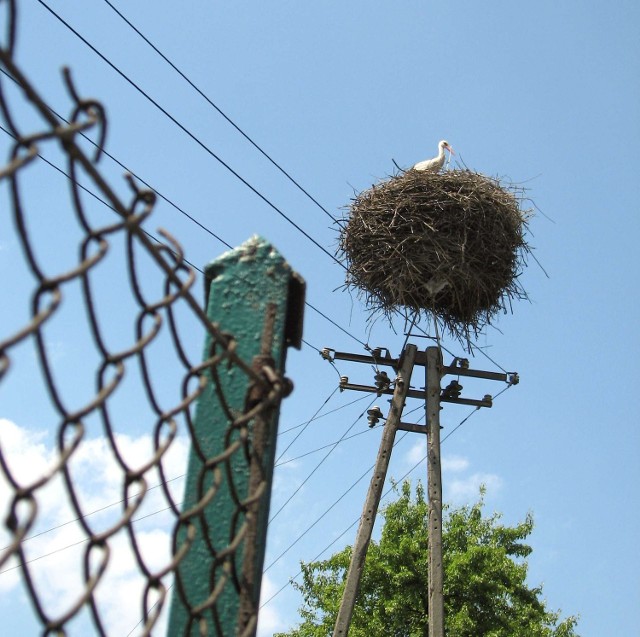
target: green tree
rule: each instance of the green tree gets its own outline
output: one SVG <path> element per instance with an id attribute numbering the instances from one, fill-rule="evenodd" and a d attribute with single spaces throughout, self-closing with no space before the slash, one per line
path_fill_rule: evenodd
<path id="1" fill-rule="evenodd" d="M 528 514 L 523 522 L 511 527 L 500 524 L 501 514 L 483 515 L 485 490 L 481 489 L 479 501 L 471 506 L 445 509 L 443 532 L 445 621 L 445 632 L 452 637 L 575 637 L 576 616 L 561 620 L 560 613 L 547 610 L 540 587 L 531 588 L 526 582 L 527 557 L 533 549 L 522 541 L 532 533 L 534 519 Z M 384 523 L 380 541 L 370 545 L 349 635 L 353 637 L 423 637 L 428 635 L 428 542 L 427 538 L 428 508 L 423 487 L 418 482 L 415 498 L 411 498 L 411 484 L 405 481 L 399 490 L 399 498 L 383 510 Z M 331 635 L 341 599 L 345 575 L 350 562 L 351 546 L 325 560 L 302 565 L 302 583 L 293 585 L 302 594 L 301 623 L 295 630 L 274 637 L 324 637 Z"/>

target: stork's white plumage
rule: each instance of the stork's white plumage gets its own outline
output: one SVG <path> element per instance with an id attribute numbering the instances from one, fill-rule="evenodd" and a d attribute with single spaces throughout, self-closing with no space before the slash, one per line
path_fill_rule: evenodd
<path id="1" fill-rule="evenodd" d="M 438 146 L 439 150 L 438 156 L 432 159 L 419 162 L 414 165 L 413 169 L 418 171 L 435 172 L 439 172 L 443 167 L 445 160 L 445 149 L 449 151 L 450 153 L 455 154 L 453 150 L 447 141 L 443 140 L 440 141 Z"/>

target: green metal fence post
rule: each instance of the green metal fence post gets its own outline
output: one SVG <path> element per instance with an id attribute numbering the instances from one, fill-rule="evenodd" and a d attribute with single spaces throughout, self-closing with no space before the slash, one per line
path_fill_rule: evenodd
<path id="1" fill-rule="evenodd" d="M 191 449 L 182 508 L 184 521 L 177 533 L 175 547 L 178 552 L 186 543 L 191 545 L 177 569 L 169 620 L 168 636 L 225 635 L 254 635 L 262 573 L 277 429 L 277 408 L 258 413 L 244 430 L 230 427 L 232 420 L 260 402 L 260 390 L 240 368 L 222 363 L 216 367 L 216 382 L 209 382 L 197 405 L 193 427 L 198 449 Z M 238 248 L 223 255 L 206 268 L 207 315 L 220 329 L 233 335 L 239 356 L 257 369 L 263 369 L 266 362 L 278 373 L 283 373 L 287 346 L 300 347 L 305 284 L 273 247 L 262 238 L 254 237 Z M 219 457 L 244 435 L 243 446 L 213 469 L 202 460 Z M 214 495 L 187 525 L 186 512 L 193 511 L 207 489 Z M 210 339 L 206 340 L 204 357 L 210 357 Z M 250 457 L 244 452 L 251 448 Z"/>

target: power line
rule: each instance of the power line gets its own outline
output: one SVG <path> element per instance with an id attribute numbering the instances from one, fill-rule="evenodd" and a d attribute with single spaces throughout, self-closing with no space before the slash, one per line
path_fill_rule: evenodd
<path id="1" fill-rule="evenodd" d="M 100 151 L 143 184 L 171 206 L 190 220 L 203 230 L 215 238 L 229 249 L 233 249 L 233 246 L 195 218 L 174 202 L 155 188 L 133 170 L 119 160 L 105 149 L 100 147 Z M 348 336 L 366 349 L 369 345 L 352 334 L 347 330 L 320 310 L 307 301 L 305 304 Z M 84 42 L 91 48 L 94 48 L 90 44 L 59 16 L 41 0 L 36 0 L 39 2 Z M 346 267 L 316 241 L 311 237 L 312 242 L 322 249 L 333 260 L 346 269 Z M 40 155 L 42 159 L 71 180 L 71 177 Z M 69 123 L 64 117 L 49 106 L 49 110 L 62 121 Z M 98 149 L 97 144 L 84 133 L 80 132 L 83 137 Z M 109 207 L 112 208 L 108 203 L 103 201 L 96 195 L 81 186 L 86 191 Z M 0 68 L 0 72 L 16 83 L 15 79 L 3 69 Z M 3 128 L 3 130 L 13 138 L 12 134 Z M 312 349 L 320 350 L 307 343 Z M 96 50 L 96 52 L 99 56 L 103 57 L 101 53 Z M 104 58 L 107 63 L 111 65 L 109 61 Z M 133 84 L 127 77 L 126 80 Z M 274 205 L 268 202 L 272 207 Z M 306 235 L 305 231 L 301 231 Z M 201 272 L 200 268 L 196 268 Z"/>
<path id="2" fill-rule="evenodd" d="M 481 408 L 477 407 L 473 410 L 463 419 L 445 436 L 443 438 L 441 442 L 445 441 L 457 430 L 473 415 Z M 507 390 L 511 388 L 514 384 L 508 384 L 499 392 L 491 399 L 495 401 L 496 397 L 497 398 Z M 426 455 L 424 459 L 422 460 L 426 459 Z"/>
<path id="3" fill-rule="evenodd" d="M 126 500 L 121 499 L 73 519 L 27 537 L 23 539 L 23 542 L 46 534 L 83 519 L 117 505 L 122 503 Z M 334 447 L 347 440 L 371 431 L 372 430 L 368 429 L 351 436 L 344 436 L 337 441 L 308 452 L 303 455 L 275 466 L 279 466 L 300 458 L 322 450 L 330 446 Z M 88 537 L 83 539 L 26 561 L 26 564 L 40 560 L 78 545 L 89 541 Z M 131 520 L 137 522 L 173 509 L 172 505 L 164 508 Z M 183 478 L 187 474 L 181 474 L 163 482 L 150 487 L 145 491 L 148 492 L 170 482 Z M 0 571 L 0 575 L 6 572 L 17 569 L 20 565 L 17 565 Z M 328 455 L 319 463 L 305 481 L 306 482 L 326 458 Z M 296 491 L 282 507 L 283 508 L 293 497 L 298 492 Z M 180 506 L 183 502 L 179 502 L 175 505 Z M 9 548 L 5 546 L 2 550 Z M 132 494 L 132 497 L 139 494 Z M 357 418 L 362 418 L 362 414 Z M 338 501 L 344 497 L 345 493 Z M 352 429 L 353 425 L 347 431 Z"/>
<path id="4" fill-rule="evenodd" d="M 77 186 L 88 194 L 107 207 L 113 210 L 113 208 L 110 204 L 87 188 L 73 179 L 70 175 L 47 159 L 42 154 L 38 153 L 38 155 L 45 163 L 70 180 Z M 355 436 L 345 437 L 348 432 L 357 424 L 357 419 L 352 426 L 346 431 L 342 438 L 335 442 L 305 453 L 301 457 L 312 454 L 331 446 L 335 447 L 340 443 Z M 308 425 L 312 420 L 316 419 L 317 414 L 335 393 L 339 389 L 336 387 L 316 412 L 312 418 L 304 423 L 291 428 L 280 433 L 285 433 L 304 425 Z M 76 518 L 26 538 L 25 541 L 53 531 L 77 521 L 82 518 Z M 107 509 L 123 502 L 123 500 L 120 500 L 95 510 L 82 516 L 84 518 Z M 363 396 L 318 417 L 322 417 L 351 405 L 367 397 Z M 32 561 L 38 560 L 81 543 L 79 542 L 56 550 L 51 553 L 34 558 Z M 14 135 L 0 124 L 0 129 L 13 139 L 16 139 Z M 305 480 L 305 483 L 329 455 L 328 453 L 325 457 Z M 198 271 L 203 274 L 203 271 L 197 266 L 189 262 L 185 258 L 185 262 Z M 288 446 L 280 457 L 286 452 L 299 436 L 303 432 L 300 432 Z M 136 521 L 164 511 L 169 510 L 165 508 L 160 511 L 142 517 L 135 520 Z M 161 241 L 151 234 L 145 231 L 146 234 L 156 242 L 161 243 Z M 186 474 L 182 474 L 166 481 L 167 483 L 183 477 Z M 283 507 L 291 500 L 299 490 L 298 488 L 287 501 Z M 148 488 L 150 490 L 159 487 L 159 484 Z M 363 414 L 360 414 L 358 419 L 362 417 Z M 329 319 L 328 320 L 335 325 L 335 323 Z M 0 574 L 6 572 L 0 570 Z M 64 121 L 64 118 L 60 118 Z M 280 512 L 279 510 L 276 515 Z"/>
<path id="5" fill-rule="evenodd" d="M 354 488 L 373 470 L 375 464 L 373 464 L 367 468 L 364 473 L 351 484 L 343 494 L 336 499 L 328 508 L 279 555 L 262 571 L 265 573 L 273 566 L 314 527 Z M 404 432 L 394 444 L 394 447 L 400 443 L 408 434 L 408 432 Z M 361 518 L 359 516 L 354 525 Z"/>
<path id="6" fill-rule="evenodd" d="M 16 565 L 4 569 L 0 571 L 0 575 L 19 568 L 23 565 L 29 564 L 79 545 L 85 543 L 89 542 L 91 538 L 83 538 L 83 539 L 34 558 L 27 560 Z M 174 508 L 170 506 L 162 509 L 131 520 L 132 523 L 137 522 L 170 510 Z M 37 535 L 44 534 L 68 523 L 66 523 Z M 94 513 L 114 505 L 108 505 L 108 506 L 93 512 Z M 71 522 L 76 521 L 81 518 L 77 518 Z M 83 518 L 92 514 L 86 514 Z"/>
<path id="7" fill-rule="evenodd" d="M 83 519 L 117 505 L 122 503 L 126 500 L 122 499 L 94 510 L 81 516 L 55 526 L 27 537 L 23 539 L 23 542 L 46 534 Z M 281 465 L 322 450 L 330 446 L 336 446 L 345 441 L 363 434 L 370 433 L 371 429 L 366 430 L 355 434 L 351 436 L 343 437 L 335 442 L 310 451 L 297 458 L 283 462 L 275 466 L 281 466 Z M 24 563 L 29 563 L 34 562 L 49 556 L 63 551 L 88 541 L 88 537 L 84 539 L 57 549 L 48 553 L 29 560 Z M 136 518 L 131 522 L 137 522 L 167 511 L 174 508 L 170 506 Z M 187 474 L 181 474 L 163 482 L 150 487 L 145 491 L 148 492 L 170 482 L 183 478 Z M 355 482 L 349 490 L 334 503 L 335 506 L 362 478 Z M 0 575 L 11 570 L 15 570 L 19 565 L 0 571 Z M 176 506 L 180 506 L 183 502 L 178 502 Z M 132 494 L 132 497 L 140 494 Z M 8 546 L 0 550 L 6 550 Z M 367 471 L 368 473 L 371 469 L 370 467 Z M 359 417 L 361 419 L 362 413 Z M 327 510 L 325 514 L 329 512 Z"/>
<path id="8" fill-rule="evenodd" d="M 306 456 L 321 450 L 328 447 L 328 446 L 332 446 L 333 448 L 323 459 L 316 467 L 300 486 L 290 497 L 282 506 L 278 512 L 273 516 L 272 521 L 274 517 L 280 513 L 280 512 L 296 494 L 302 487 L 307 480 L 312 476 L 322 463 L 326 460 L 328 456 L 338 444 L 345 441 L 358 435 L 361 435 L 361 433 L 356 434 L 352 436 L 347 437 L 346 434 L 352 429 L 355 424 L 355 421 L 354 423 L 345 433 L 339 440 L 334 443 L 332 443 L 306 453 L 299 457 L 301 457 Z M 351 488 L 355 487 L 358 482 L 363 478 L 366 473 L 353 484 L 338 500 L 336 500 L 330 509 L 325 512 L 310 528 L 305 531 L 305 534 L 324 516 L 334 506 L 351 490 Z M 361 341 L 360 341 L 355 337 L 347 332 L 336 323 L 332 320 L 330 319 L 323 313 L 313 306 L 309 306 L 324 317 L 330 322 L 344 331 L 350 336 L 355 339 L 359 342 L 364 345 L 365 344 Z M 71 180 L 71 176 L 56 166 L 41 155 L 39 155 L 46 163 Z M 451 435 L 467 420 L 468 420 L 473 413 L 478 410 L 477 409 L 472 412 L 464 419 L 459 423 L 457 427 L 448 434 L 443 440 L 443 442 Z M 107 206 L 110 207 L 109 204 L 93 193 L 80 184 L 76 184 L 88 193 Z M 79 543 L 77 543 L 67 547 L 63 547 L 63 548 L 46 555 L 38 557 L 39 558 L 34 558 L 34 562 L 36 559 L 40 559 L 47 556 L 64 549 L 66 548 L 70 548 L 70 546 L 74 546 Z M 300 540 L 302 536 L 301 536 L 282 554 L 276 559 L 279 559 L 296 543 Z M 15 139 L 15 137 L 8 131 L 3 127 L 0 124 L 0 128 L 6 133 L 10 136 Z M 161 512 L 169 509 L 162 509 L 164 510 L 160 511 L 144 516 L 146 518 Z M 509 385 L 506 387 L 500 392 L 496 395 L 496 398 L 507 389 L 512 385 Z M 70 523 L 71 522 L 68 522 L 48 530 L 50 531 L 54 530 L 60 526 Z M 411 413 L 414 411 L 421 408 L 421 405 L 410 412 L 407 413 Z M 95 511 L 90 514 L 86 514 L 88 515 L 92 515 L 91 514 L 99 511 L 103 509 L 98 509 L 100 510 Z M 44 531 L 38 534 L 39 535 L 43 534 L 49 531 Z M 171 479 L 174 480 L 183 476 L 176 476 L 178 477 Z M 199 270 L 201 272 L 203 271 L 196 267 L 198 266 L 192 266 Z M 107 506 L 113 506 L 113 504 L 117 504 L 120 502 L 117 502 Z M 268 568 L 270 568 L 275 562 L 271 563 Z M 364 413 L 364 412 L 359 416 L 360 419 Z M 357 402 L 357 400 L 362 400 L 360 399 L 356 399 L 356 400 L 352 402 Z M 408 473 L 402 478 L 403 480 L 408 474 Z M 372 405 L 375 400 L 375 399 L 374 399 L 371 403 Z M 371 468 L 366 471 L 368 473 L 371 469 Z M 421 463 L 424 459 L 424 458 L 420 461 Z M 332 394 L 335 393 L 335 389 Z M 404 438 L 404 436 L 400 439 L 400 440 Z M 153 238 L 157 241 L 154 236 Z M 325 405 L 326 403 L 328 401 L 325 401 Z M 138 518 L 141 519 L 145 519 L 143 518 Z M 6 571 L 4 571 L 0 572 L 1 573 Z M 284 464 L 286 463 L 282 463 L 280 464 Z M 107 508 L 109 507 L 105 507 L 103 508 Z M 413 469 L 409 470 L 412 471 Z M 160 485 L 155 485 L 158 486 Z M 154 488 L 156 487 L 151 487 Z M 387 495 L 386 493 L 385 496 Z M 36 536 L 31 536 L 34 537 Z M 6 569 L 9 570 L 11 569 Z"/>
<path id="9" fill-rule="evenodd" d="M 275 467 L 283 466 L 284 465 L 295 461 L 313 454 L 317 452 L 332 446 L 359 436 L 372 432 L 375 429 L 371 428 L 368 428 L 362 431 L 340 439 L 337 441 L 329 443 L 321 447 L 311 450 L 300 455 L 286 460 L 281 462 L 276 462 Z"/>
<path id="10" fill-rule="evenodd" d="M 373 469 L 375 465 L 371 465 L 364 474 L 357 479 L 330 507 L 299 536 L 273 561 L 264 569 L 263 574 L 278 561 L 294 546 L 340 501 Z M 316 561 L 343 536 L 360 521 L 361 516 L 358 516 L 350 525 L 315 557 L 312 561 Z M 285 584 L 260 606 L 261 609 L 269 603 L 290 585 L 302 573 L 301 569 L 297 574 L 290 578 Z M 457 426 L 443 438 L 441 442 L 443 443 L 468 420 L 475 413 L 480 410 L 477 407 L 459 422 Z M 404 474 L 397 482 L 402 482 L 429 457 L 425 455 Z M 394 487 L 392 485 L 382 496 L 381 500 L 383 500 L 393 491 Z M 512 386 L 508 385 L 494 396 L 494 400 Z M 395 442 L 394 447 L 409 433 L 407 431 Z M 421 406 L 411 411 L 416 411 Z"/>
<path id="11" fill-rule="evenodd" d="M 289 443 L 286 447 L 275 460 L 276 466 L 282 457 L 297 440 L 304 432 L 306 430 L 310 423 L 314 421 L 322 409 L 329 401 L 335 394 L 339 388 L 337 385 L 316 411 L 310 419 L 303 423 L 303 428 L 297 434 Z"/>
<path id="12" fill-rule="evenodd" d="M 303 229 L 286 214 L 228 164 L 184 125 L 172 115 L 104 55 L 42 0 L 37 1 L 117 73 L 162 113 L 173 123 L 212 157 L 224 167 L 272 209 L 282 217 L 335 262 L 346 270 L 346 266 Z"/>
<path id="13" fill-rule="evenodd" d="M 128 19 L 108 0 L 102 0 L 134 31 L 177 73 L 212 107 L 237 131 L 282 173 L 322 211 L 333 221 L 338 220 L 323 206 L 304 188 L 279 164 L 246 133 L 225 113 L 181 70 Z"/>
<path id="14" fill-rule="evenodd" d="M 435 337 L 429 334 L 424 328 L 419 325 L 415 324 L 414 327 L 423 333 L 423 336 L 431 340 L 435 341 L 437 345 L 452 356 L 457 356 L 453 352 L 441 344 L 439 335 L 437 331 L 437 323 L 436 326 L 436 335 Z M 419 334 L 414 336 L 420 336 Z"/>
<path id="15" fill-rule="evenodd" d="M 339 377 L 341 377 L 340 372 L 335 364 L 335 362 L 329 358 L 325 357 L 323 351 L 318 348 L 314 346 L 303 338 L 302 337 L 302 342 L 313 349 L 317 351 L 335 370 Z"/>
<path id="16" fill-rule="evenodd" d="M 319 552 L 311 561 L 312 562 L 316 561 L 339 540 L 360 521 L 360 517 L 359 517 L 328 545 Z M 303 572 L 301 568 L 297 574 L 292 577 L 268 599 L 260 605 L 260 610 L 269 603 L 296 580 Z"/>
<path id="17" fill-rule="evenodd" d="M 82 131 L 77 131 L 82 137 L 115 163 L 126 172 L 152 191 L 160 198 L 206 232 L 228 248 L 233 250 L 233 246 L 226 241 L 154 187 L 138 174 L 105 149 L 98 144 Z M 88 193 L 114 211 L 114 208 L 107 202 L 103 200 L 98 196 L 75 181 L 75 183 Z M 44 161 L 73 181 L 70 175 L 39 154 Z M 68 124 L 70 123 L 67 119 L 51 107 L 48 107 L 49 111 L 59 119 Z M 5 70 L 0 67 L 0 72 L 18 85 L 17 81 Z M 13 134 L 2 127 L 3 131 L 15 139 Z"/>
<path id="18" fill-rule="evenodd" d="M 303 482 L 275 514 L 272 518 L 272 521 L 299 491 L 315 472 L 324 462 L 337 446 L 340 443 L 352 437 L 345 437 L 348 433 L 362 416 L 365 412 L 363 411 L 345 433 L 338 441 L 303 454 L 300 458 L 306 456 L 331 446 L 332 448 L 311 472 Z M 280 459 L 299 437 L 304 431 L 308 425 L 315 417 L 320 410 L 335 393 L 339 389 L 336 387 L 314 415 L 310 420 L 302 424 L 306 426 L 294 439 L 280 455 L 278 459 Z M 113 209 L 110 204 L 88 189 L 79 183 L 74 181 L 76 185 L 100 202 L 112 209 Z M 38 153 L 38 155 L 42 160 L 61 174 L 73 181 L 72 177 L 67 173 Z M 316 308 L 307 303 L 306 304 L 308 305 L 326 319 L 356 340 L 358 339 L 342 328 L 336 323 Z M 202 274 L 204 273 L 200 268 L 189 262 L 185 259 L 188 264 Z M 11 137 L 15 140 L 15 136 L 0 125 L 0 128 Z M 156 237 L 145 231 L 148 236 L 157 242 L 161 243 Z M 354 403 L 362 399 L 357 399 L 347 404 L 349 405 Z M 53 527 L 55 528 L 49 530 L 54 530 L 59 527 Z M 65 523 L 66 525 L 72 521 Z M 374 399 L 371 404 L 376 400 Z M 340 408 L 348 406 L 346 405 Z M 285 462 L 280 464 L 286 464 Z M 117 505 L 118 503 L 112 503 Z M 45 531 L 41 533 L 47 533 Z M 338 409 L 332 411 L 337 411 Z"/>
<path id="19" fill-rule="evenodd" d="M 233 246 L 215 233 L 161 193 L 127 166 L 105 150 L 101 148 L 102 152 L 143 184 L 202 229 L 215 238 L 228 248 L 233 250 Z M 108 202 L 75 180 L 65 171 L 57 166 L 38 152 L 39 157 L 48 165 L 71 181 L 85 192 L 110 209 L 116 211 Z M 319 314 L 326 320 L 366 348 L 366 344 L 341 326 L 306 300 L 304 304 Z M 203 270 L 184 257 L 183 261 L 203 275 Z M 49 108 L 52 113 L 62 121 L 69 123 L 66 119 L 54 110 Z M 0 124 L 0 129 L 16 141 L 15 136 Z M 163 243 L 149 232 L 143 229 L 144 233 L 158 243 Z M 97 148 L 99 146 L 81 131 L 80 134 Z M 4 70 L 0 68 L 0 72 L 15 82 L 14 78 Z M 311 348 L 321 351 L 307 343 Z"/>
<path id="20" fill-rule="evenodd" d="M 142 624 L 144 620 L 144 615 L 131 630 L 127 633 L 126 637 L 130 637 L 136 629 Z M 161 602 L 158 599 L 149 609 L 148 614 L 150 615 L 153 610 Z M 166 588 L 166 595 L 170 592 L 174 585 L 174 581 Z"/>
<path id="21" fill-rule="evenodd" d="M 114 212 L 118 212 L 111 204 L 89 189 L 75 180 L 65 171 L 57 166 L 46 158 L 41 153 L 37 153 L 39 158 L 49 166 L 67 178 L 79 188 Z M 174 250 L 147 230 L 140 229 L 145 235 L 157 243 L 164 246 L 168 249 L 175 255 Z M 204 274 L 203 270 L 183 256 L 182 260 L 199 273 Z M 0 129 L 15 140 L 15 136 L 3 126 L 0 123 Z"/>
<path id="22" fill-rule="evenodd" d="M 376 398 L 374 398 L 368 406 L 354 421 L 349 428 L 345 431 L 343 435 L 332 447 L 302 482 L 269 520 L 270 525 L 273 521 L 308 481 L 327 459 L 339 444 L 347 435 L 364 415 L 369 407 L 375 402 Z"/>
<path id="23" fill-rule="evenodd" d="M 81 130 L 81 136 L 101 151 L 105 155 L 151 190 L 159 197 L 203 230 L 212 236 L 228 248 L 233 249 L 232 245 L 215 233 L 173 201 L 163 194 L 133 170 L 113 155 L 97 144 Z M 355 336 L 308 301 L 305 301 L 305 305 L 313 310 L 367 350 L 368 344 Z M 71 176 L 40 155 L 39 156 L 48 164 L 72 180 Z M 77 184 L 84 190 L 103 203 L 108 207 L 114 209 L 108 203 L 84 187 Z M 48 107 L 51 112 L 59 119 L 64 122 L 69 123 L 67 119 L 53 109 Z M 37 0 L 65 25 L 67 24 L 41 0 Z M 0 72 L 17 84 L 17 80 L 0 67 Z M 347 268 L 320 245 L 322 250 L 345 269 Z M 15 139 L 10 132 L 3 128 L 2 130 Z M 311 348 L 321 351 L 305 341 Z M 75 33 L 71 26 L 66 25 Z M 76 34 L 83 40 L 82 35 Z M 196 265 L 198 271 L 203 272 Z M 315 244 L 319 245 L 316 241 L 312 239 Z"/>
<path id="24" fill-rule="evenodd" d="M 472 350 L 480 352 L 487 359 L 494 365 L 504 373 L 508 374 L 509 372 L 496 361 L 487 354 L 484 349 L 474 344 L 469 342 L 469 345 Z M 428 334 L 425 329 L 418 325 L 414 325 L 415 328 L 422 332 L 425 337 L 436 341 L 439 347 L 440 347 L 452 356 L 456 357 L 455 353 L 443 346 L 439 338 L 440 337 L 434 337 Z"/>
<path id="25" fill-rule="evenodd" d="M 373 464 L 337 501 L 304 532 L 282 554 L 263 571 L 264 574 L 277 561 L 309 531 L 327 513 L 358 483 L 374 468 Z M 315 562 L 332 546 L 360 521 L 361 516 L 358 516 L 347 528 L 319 553 L 310 562 Z M 285 584 L 260 606 L 261 609 L 269 603 L 292 583 L 304 571 L 300 570 L 297 574 L 290 578 Z M 419 462 L 410 469 L 399 481 L 403 480 L 423 462 L 425 458 L 422 458 Z M 394 487 L 392 487 L 383 494 L 381 500 L 383 500 L 392 492 Z M 394 444 L 394 447 L 409 433 L 405 432 L 403 436 Z"/>
<path id="26" fill-rule="evenodd" d="M 260 196 L 270 205 L 277 211 L 281 214 L 289 221 L 298 229 L 310 239 L 319 247 L 326 252 L 335 260 L 336 260 L 335 257 L 334 257 L 325 250 L 321 246 L 301 229 L 287 217 L 272 204 L 267 200 L 259 193 L 252 187 L 246 182 L 244 182 L 244 180 L 225 164 L 218 157 L 213 154 L 214 157 L 220 161 L 228 168 L 240 179 Z M 336 323 L 330 319 L 328 319 L 328 317 L 314 307 L 310 306 L 324 317 L 326 318 L 336 326 L 338 327 L 343 331 L 354 338 L 355 338 L 340 326 Z M 64 21 L 59 18 L 59 16 L 49 9 L 49 8 L 42 0 L 38 0 L 43 6 L 53 13 L 55 17 L 57 17 L 65 24 L 66 24 Z M 102 57 L 104 57 L 100 54 L 80 36 L 72 29 L 71 30 L 77 35 L 82 39 L 82 40 Z M 180 125 L 181 128 L 188 134 L 193 137 L 189 132 Z M 171 119 L 173 119 L 169 114 L 164 111 L 163 112 Z M 198 141 L 198 143 L 200 143 L 200 145 L 204 145 L 201 142 L 194 137 L 195 141 Z M 359 339 L 355 339 L 362 344 L 366 346 L 362 341 L 359 341 Z M 122 74 L 115 66 L 114 68 L 115 70 Z M 129 79 L 125 76 L 124 75 L 125 79 L 126 79 L 131 83 L 131 80 L 128 80 Z M 144 97 L 149 97 L 143 92 L 139 89 L 142 93 L 144 95 L 146 96 Z M 179 125 L 179 123 L 178 122 L 174 120 L 175 123 Z M 133 85 L 137 88 L 138 88 L 134 83 Z M 102 58 L 106 60 L 107 62 L 109 61 L 105 59 L 107 58 Z M 150 101 L 155 104 L 153 101 L 153 100 Z M 162 107 L 157 106 L 160 108 Z M 67 26 L 69 26 L 68 24 Z M 69 28 L 71 28 L 70 26 Z M 110 62 L 109 64 L 111 64 Z M 113 66 L 112 64 L 111 66 Z M 338 442 L 340 442 L 339 440 Z M 295 496 L 295 493 L 294 494 Z"/>
<path id="27" fill-rule="evenodd" d="M 48 533 L 56 530 L 90 516 L 103 511 L 109 508 L 125 502 L 125 498 L 94 510 L 79 517 L 72 519 L 40 532 L 27 536 L 22 539 L 22 543 Z M 183 478 L 186 474 L 182 474 L 147 488 L 146 491 L 147 492 L 160 487 L 164 484 Z M 5 545 L 0 551 L 3 551 L 10 547 L 6 546 Z M 138 496 L 140 492 L 130 495 L 133 497 Z"/>
<path id="28" fill-rule="evenodd" d="M 344 328 L 330 318 L 320 310 L 314 306 L 307 302 L 306 305 L 317 313 L 354 340 L 360 344 L 366 349 L 368 348 L 368 344 L 359 339 L 349 332 Z"/>
<path id="29" fill-rule="evenodd" d="M 368 397 L 367 393 L 361 396 L 334 409 L 328 411 L 316 417 L 315 420 L 325 417 L 340 410 L 344 409 L 350 406 L 367 398 Z M 304 422 L 297 425 L 293 426 L 278 433 L 278 436 L 283 435 L 300 427 L 304 426 L 307 422 Z"/>
<path id="30" fill-rule="evenodd" d="M 263 570 L 264 574 L 273 566 L 314 527 L 358 484 L 368 475 L 375 465 L 372 465 L 339 497 L 277 557 Z M 31 563 L 86 542 L 87 538 L 24 562 Z M 328 453 L 323 459 L 269 521 L 272 521 L 310 478 L 329 455 Z M 358 433 L 351 436 L 345 437 L 357 422 L 356 420 L 340 439 L 335 442 L 303 455 L 308 455 L 329 446 L 335 447 L 346 440 L 357 436 L 368 431 Z M 315 557 L 312 561 L 316 561 L 319 557 L 349 531 L 360 519 L 360 515 L 349 526 Z M 442 439 L 443 443 L 477 412 L 480 408 L 475 408 L 452 430 Z M 299 572 L 262 604 L 261 608 L 269 603 L 295 580 L 303 571 Z M 397 481 L 401 482 L 406 478 L 428 458 L 426 454 Z M 140 517 L 132 521 L 136 522 L 173 509 L 173 507 L 168 507 Z M 62 524 L 32 536 L 28 539 L 47 533 L 79 519 L 79 518 Z M 86 517 L 124 501 L 120 501 L 96 510 L 81 517 Z M 494 400 L 512 386 L 508 385 L 494 396 Z M 0 571 L 0 574 L 19 568 L 20 564 Z M 394 490 L 393 486 L 382 495 L 383 500 Z M 407 431 L 394 444 L 394 448 L 407 436 Z M 408 415 L 422 408 L 421 404 L 406 414 Z M 167 481 L 172 481 L 184 476 L 183 474 Z M 156 485 L 148 489 L 156 488 L 161 485 Z M 364 410 L 358 419 L 362 417 Z"/>
<path id="31" fill-rule="evenodd" d="M 298 456 L 280 462 L 280 458 L 284 455 L 284 451 L 276 461 L 275 466 L 282 466 L 313 454 L 332 446 L 351 439 L 374 431 L 374 427 L 369 427 L 363 431 L 350 435 L 352 436 L 342 437 L 338 440 L 306 452 Z M 405 413 L 405 417 L 420 409 L 425 409 L 421 404 L 419 406 Z M 321 418 L 347 406 L 346 405 L 323 414 L 317 418 Z M 368 396 L 365 395 L 349 404 L 362 400 Z"/>
<path id="32" fill-rule="evenodd" d="M 481 354 L 497 367 L 502 371 L 505 373 L 508 373 L 507 370 L 498 363 L 484 351 L 484 349 L 478 346 L 471 343 L 470 344 L 472 349 L 479 351 Z"/>
<path id="33" fill-rule="evenodd" d="M 312 344 L 308 341 L 305 339 L 303 338 L 301 339 L 303 343 L 312 349 L 316 350 L 319 353 L 321 353 L 321 350 L 317 347 Z"/>

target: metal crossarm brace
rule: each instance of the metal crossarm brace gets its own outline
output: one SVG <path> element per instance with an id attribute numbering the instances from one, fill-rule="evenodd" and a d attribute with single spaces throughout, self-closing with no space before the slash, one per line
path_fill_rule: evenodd
<path id="1" fill-rule="evenodd" d="M 462 398 L 450 398 L 442 397 L 441 402 L 488 408 L 492 407 L 492 401 L 486 398 L 481 400 Z M 340 389 L 344 389 L 366 392 L 375 393 L 379 395 L 391 395 L 395 392 L 391 389 L 381 390 L 373 386 L 348 383 L 344 383 L 340 385 Z M 426 392 L 423 390 L 408 389 L 406 397 L 411 398 L 426 399 Z"/>

